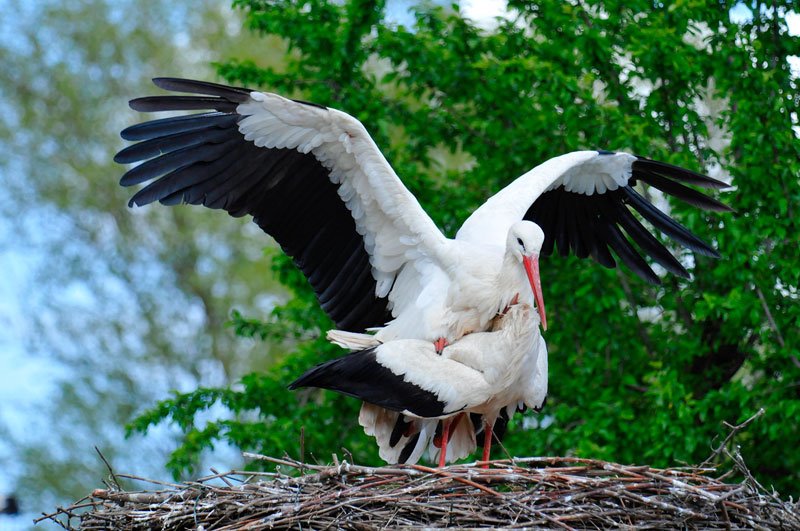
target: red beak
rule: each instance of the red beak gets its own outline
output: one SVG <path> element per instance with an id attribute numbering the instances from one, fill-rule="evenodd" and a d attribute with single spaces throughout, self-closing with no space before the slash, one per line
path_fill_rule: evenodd
<path id="1" fill-rule="evenodd" d="M 538 256 L 523 256 L 523 264 L 529 280 L 534 296 L 538 312 L 540 316 L 542 328 L 545 332 L 547 329 L 547 323 L 540 278 Z"/>

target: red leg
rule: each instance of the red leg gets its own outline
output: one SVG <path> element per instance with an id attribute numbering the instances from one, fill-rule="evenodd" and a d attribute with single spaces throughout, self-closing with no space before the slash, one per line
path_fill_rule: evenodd
<path id="1" fill-rule="evenodd" d="M 487 462 L 490 458 L 490 453 L 492 441 L 492 434 L 493 427 L 488 422 L 484 422 L 484 441 L 482 461 Z M 484 463 L 481 468 L 488 468 L 488 463 Z"/>
<path id="2" fill-rule="evenodd" d="M 442 354 L 443 351 L 446 346 L 448 346 L 448 342 L 444 337 L 440 337 L 434 341 L 434 345 L 437 354 Z"/>
<path id="3" fill-rule="evenodd" d="M 442 421 L 442 435 L 440 452 L 439 461 L 439 467 L 441 468 L 445 467 L 446 457 L 446 451 L 448 442 L 450 427 L 451 419 L 449 418 Z"/>

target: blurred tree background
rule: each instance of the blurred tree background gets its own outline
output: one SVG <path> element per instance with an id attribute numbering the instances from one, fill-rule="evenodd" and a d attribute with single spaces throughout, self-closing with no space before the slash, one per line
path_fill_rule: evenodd
<path id="1" fill-rule="evenodd" d="M 342 352 L 325 344 L 320 333 L 330 327 L 302 276 L 272 247 L 253 225 L 194 207 L 123 209 L 130 192 L 115 186 L 122 169 L 109 164 L 121 128 L 142 118 L 126 111 L 124 99 L 155 92 L 144 81 L 155 74 L 214 78 L 205 68 L 214 59 L 221 79 L 339 108 L 362 120 L 408 187 L 448 236 L 487 197 L 537 163 L 573 149 L 625 150 L 709 173 L 734 185 L 720 197 L 738 211 L 732 215 L 703 215 L 649 192 L 656 202 L 721 251 L 722 261 L 682 254 L 691 282 L 663 275 L 663 287 L 648 286 L 630 273 L 555 255 L 542 263 L 542 279 L 552 325 L 546 334 L 550 355 L 550 398 L 543 413 L 515 417 L 504 444 L 510 455 L 575 455 L 663 466 L 706 459 L 725 421 L 737 423 L 764 407 L 766 414 L 735 439 L 759 479 L 786 494 L 798 495 L 800 390 L 797 212 L 800 203 L 797 65 L 800 41 L 786 24 L 795 2 L 510 1 L 503 19 L 472 21 L 455 5 L 421 4 L 407 23 L 398 23 L 381 1 L 235 1 L 236 15 L 210 0 L 185 6 L 153 0 L 142 7 L 92 0 L 75 9 L 41 1 L 26 32 L 0 50 L 12 78 L 3 78 L 3 189 L 0 211 L 28 247 L 37 249 L 32 310 L 21 322 L 33 332 L 30 350 L 66 372 L 43 418 L 64 451 L 53 452 L 52 441 L 23 439 L 18 457 L 34 472 L 20 478 L 19 489 L 31 493 L 45 470 L 61 470 L 64 484 L 52 487 L 52 496 L 82 496 L 103 473 L 89 446 L 105 440 L 118 469 L 172 449 L 168 465 L 176 476 L 196 472 L 211 448 L 223 446 L 322 461 L 350 452 L 358 462 L 378 463 L 373 445 L 356 424 L 358 403 L 324 391 L 287 392 L 285 386 L 308 367 Z M 119 441 L 117 426 L 135 416 L 128 444 Z M 258 341 L 232 339 L 232 331 Z M 302 429 L 306 456 L 299 454 Z"/>

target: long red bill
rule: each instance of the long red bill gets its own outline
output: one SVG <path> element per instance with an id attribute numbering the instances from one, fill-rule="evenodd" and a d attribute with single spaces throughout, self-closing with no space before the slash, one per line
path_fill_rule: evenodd
<path id="1" fill-rule="evenodd" d="M 538 256 L 523 256 L 523 264 L 529 280 L 534 296 L 538 312 L 540 316 L 542 328 L 545 332 L 547 329 L 547 323 L 540 278 Z"/>

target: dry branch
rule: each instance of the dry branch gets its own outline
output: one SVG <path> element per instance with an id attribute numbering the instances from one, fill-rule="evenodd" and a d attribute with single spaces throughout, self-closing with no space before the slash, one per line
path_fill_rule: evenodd
<path id="1" fill-rule="evenodd" d="M 309 528 L 369 529 L 425 526 L 564 529 L 597 529 L 616 528 L 657 529 L 672 528 L 701 529 L 800 529 L 800 505 L 780 499 L 755 482 L 739 455 L 728 455 L 744 479 L 741 483 L 727 483 L 713 476 L 714 468 L 685 468 L 659 469 L 646 466 L 630 466 L 589 459 L 553 457 L 541 457 L 493 461 L 488 469 L 464 464 L 437 470 L 419 466 L 365 467 L 337 461 L 336 466 L 323 466 L 247 453 L 247 457 L 269 461 L 291 471 L 268 473 L 236 471 L 217 473 L 195 481 L 158 490 L 122 491 L 111 488 L 95 490 L 89 497 L 41 518 L 56 521 L 66 529 L 200 529 L 207 530 Z M 116 474 L 152 484 L 148 479 Z"/>

